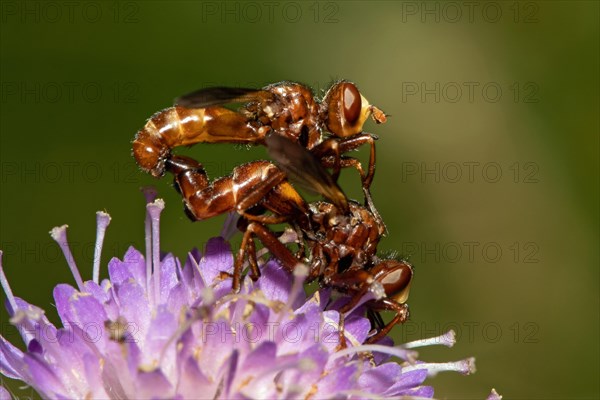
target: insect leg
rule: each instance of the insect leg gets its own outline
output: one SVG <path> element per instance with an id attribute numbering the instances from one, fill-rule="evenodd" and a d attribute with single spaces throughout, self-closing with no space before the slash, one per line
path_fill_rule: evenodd
<path id="1" fill-rule="evenodd" d="M 312 153 L 324 163 L 329 164 L 325 166 L 334 168 L 334 175 L 336 168 L 336 164 L 341 165 L 341 167 L 354 166 L 358 171 L 361 176 L 364 187 L 369 188 L 372 182 L 374 176 L 376 159 L 375 142 L 376 138 L 372 135 L 367 133 L 361 133 L 348 138 L 341 138 L 335 137 L 327 139 L 311 150 Z M 368 142 L 370 148 L 370 154 L 368 172 L 365 177 L 362 167 L 359 162 L 345 165 L 340 162 L 341 155 L 357 149 Z M 339 165 L 337 168 L 339 174 Z"/>
<path id="2" fill-rule="evenodd" d="M 328 285 L 332 287 L 336 288 L 342 292 L 352 293 L 350 299 L 345 305 L 340 308 L 339 313 L 338 328 L 339 330 L 340 342 L 337 349 L 342 349 L 347 347 L 344 327 L 345 325 L 345 314 L 355 308 L 362 298 L 368 291 L 373 280 L 372 276 L 368 271 L 362 270 L 349 270 L 341 273 L 333 274 L 328 277 Z"/>
<path id="3" fill-rule="evenodd" d="M 376 312 L 379 311 L 393 311 L 396 313 L 393 319 L 373 336 L 368 339 L 366 343 L 376 343 L 388 334 L 395 325 L 403 323 L 409 318 L 409 309 L 407 304 L 401 304 L 389 298 L 384 298 L 369 304 L 370 309 Z"/>
<path id="4" fill-rule="evenodd" d="M 165 166 L 167 171 L 174 174 L 174 185 L 178 192 L 182 194 L 186 213 L 192 221 L 206 219 L 235 209 L 235 197 L 233 181 L 230 176 L 218 179 L 210 183 L 202 164 L 191 158 L 183 156 L 175 156 L 166 160 Z"/>
<path id="5" fill-rule="evenodd" d="M 241 285 L 241 279 L 243 264 L 246 253 L 249 253 L 250 266 L 252 270 L 251 275 L 252 279 L 257 279 L 260 275 L 260 271 L 256 262 L 256 256 L 253 242 L 249 247 L 249 244 L 256 236 L 275 258 L 289 271 L 293 271 L 296 266 L 300 262 L 291 252 L 267 227 L 260 223 L 252 222 L 247 227 L 234 265 L 233 288 L 234 292 L 239 292 Z"/>

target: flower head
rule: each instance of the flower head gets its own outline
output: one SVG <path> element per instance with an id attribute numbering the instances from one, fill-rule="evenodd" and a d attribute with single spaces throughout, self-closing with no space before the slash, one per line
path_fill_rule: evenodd
<path id="1" fill-rule="evenodd" d="M 52 399 L 79 398 L 174 398 L 178 399 L 287 398 L 319 399 L 328 398 L 431 398 L 434 388 L 422 385 L 427 376 L 447 369 L 467 374 L 474 371 L 473 359 L 437 364 L 419 362 L 413 348 L 433 344 L 454 345 L 454 334 L 450 332 L 440 337 L 396 346 L 387 337 L 378 344 L 364 345 L 372 326 L 364 314 L 364 307 L 357 307 L 345 316 L 346 349 L 340 349 L 339 310 L 343 302 L 333 300 L 330 290 L 322 289 L 307 297 L 303 285 L 307 270 L 299 266 L 294 274 L 290 274 L 275 260 L 268 261 L 261 269 L 262 276 L 256 281 L 245 279 L 240 293 L 231 293 L 232 253 L 224 237 L 210 239 L 202 253 L 192 250 L 183 264 L 171 254 L 161 255 L 159 245 L 159 222 L 164 203 L 157 199 L 147 205 L 145 256 L 131 246 L 122 260 L 114 258 L 108 264 L 108 278 L 100 282 L 100 250 L 110 218 L 107 213 L 97 213 L 98 231 L 92 281 L 83 281 L 69 250 L 65 226 L 53 229 L 51 233 L 65 254 L 77 287 L 61 283 L 54 288 L 54 299 L 63 327 L 56 327 L 46 317 L 43 310 L 13 295 L 2 268 L 0 251 L 0 280 L 7 297 L 7 308 L 27 347 L 24 353 L 0 335 L 0 372 L 7 377 L 20 380 L 32 386 L 42 397 Z M 9 398 L 8 392 L 0 386 L 0 399 Z M 391 355 L 404 360 L 402 364 L 390 361 Z"/>

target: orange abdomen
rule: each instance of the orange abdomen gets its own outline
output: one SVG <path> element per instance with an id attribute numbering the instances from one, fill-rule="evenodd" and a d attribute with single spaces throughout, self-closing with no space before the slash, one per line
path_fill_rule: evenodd
<path id="1" fill-rule="evenodd" d="M 164 159 L 169 156 L 172 148 L 179 146 L 191 145 L 197 143 L 215 143 L 219 142 L 240 143 L 255 143 L 263 137 L 257 132 L 256 124 L 241 115 L 223 107 L 212 107 L 196 109 L 190 109 L 182 107 L 172 107 L 163 110 L 153 115 L 136 135 L 133 142 L 133 154 L 139 166 L 156 177 L 164 175 Z"/>

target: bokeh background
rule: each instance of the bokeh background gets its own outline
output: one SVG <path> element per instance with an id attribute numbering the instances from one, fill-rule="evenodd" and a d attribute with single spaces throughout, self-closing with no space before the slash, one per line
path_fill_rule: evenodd
<path id="1" fill-rule="evenodd" d="M 319 93 L 335 78 L 355 81 L 368 99 L 391 115 L 386 125 L 367 124 L 366 130 L 379 135 L 377 172 L 372 195 L 390 230 L 380 247 L 408 255 L 417 268 L 410 300 L 411 322 L 394 330 L 397 341 L 413 340 L 456 329 L 460 341 L 453 349 L 425 349 L 421 358 L 437 362 L 475 356 L 479 372 L 467 377 L 446 373 L 430 380 L 440 399 L 482 399 L 493 386 L 508 399 L 594 399 L 599 397 L 599 259 L 598 255 L 599 7 L 596 1 L 482 2 L 349 2 L 91 1 L 73 2 L 1 1 L 1 145 L 0 246 L 4 251 L 4 266 L 15 293 L 46 309 L 51 320 L 57 321 L 51 293 L 56 282 L 73 282 L 65 262 L 47 232 L 54 226 L 68 223 L 74 254 L 84 278 L 90 279 L 97 209 L 112 214 L 102 261 L 122 255 L 130 244 L 143 248 L 144 201 L 138 187 L 154 183 L 167 204 L 162 221 L 162 248 L 180 256 L 219 233 L 223 218 L 192 224 L 182 214 L 180 200 L 166 179 L 157 181 L 138 171 L 130 155 L 130 140 L 151 114 L 170 105 L 174 97 L 198 88 L 215 85 L 258 87 L 282 80 L 304 81 Z M 203 161 L 212 177 L 224 175 L 240 162 L 266 157 L 263 150 L 201 144 L 184 152 Z M 342 185 L 351 197 L 360 197 L 357 175 L 350 171 L 343 173 Z M 36 396 L 15 382 L 3 381 L 16 396 Z M 2 335 L 18 341 L 1 309 Z"/>

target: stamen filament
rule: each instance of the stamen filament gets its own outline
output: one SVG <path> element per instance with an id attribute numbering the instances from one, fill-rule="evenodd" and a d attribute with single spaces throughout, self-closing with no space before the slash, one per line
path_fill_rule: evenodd
<path id="1" fill-rule="evenodd" d="M 365 352 L 375 352 L 382 353 L 397 357 L 408 361 L 415 360 L 417 357 L 418 353 L 414 351 L 405 349 L 397 346 L 389 346 L 374 344 L 368 344 L 366 345 L 362 345 L 351 347 L 341 350 L 330 356 L 330 360 L 334 360 L 338 358 L 346 356 L 360 353 Z"/>
<path id="2" fill-rule="evenodd" d="M 256 376 L 255 379 L 259 379 L 276 372 L 279 372 L 290 369 L 298 369 L 302 371 L 310 371 L 316 368 L 314 361 L 308 358 L 302 358 L 300 359 L 286 362 L 272 367 L 267 369 L 261 373 Z"/>
<path id="3" fill-rule="evenodd" d="M 85 291 L 82 279 L 79 271 L 75 262 L 71 251 L 68 243 L 66 231 L 67 231 L 68 225 L 64 225 L 62 226 L 53 228 L 50 232 L 51 237 L 56 241 L 63 252 L 65 258 L 80 291 L 83 292 Z"/>
<path id="4" fill-rule="evenodd" d="M 104 212 L 100 211 L 96 213 L 97 219 L 97 235 L 95 245 L 94 257 L 93 270 L 93 280 L 97 285 L 99 282 L 99 277 L 101 256 L 102 250 L 105 234 L 107 227 L 110 223 L 111 219 L 110 215 Z"/>
<path id="5" fill-rule="evenodd" d="M 358 308 L 367 302 L 371 300 L 378 300 L 381 298 L 380 293 L 381 284 L 378 282 L 373 282 L 372 284 L 366 292 L 352 309 L 346 312 L 345 315 L 351 315 Z"/>
<path id="6" fill-rule="evenodd" d="M 428 376 L 433 376 L 437 375 L 437 373 L 445 371 L 453 371 L 458 372 L 464 375 L 468 375 L 473 373 L 476 371 L 475 364 L 475 359 L 473 357 L 454 362 L 438 363 L 422 363 L 408 366 L 403 368 L 403 372 L 408 372 L 414 370 L 427 369 L 428 373 Z"/>
<path id="7" fill-rule="evenodd" d="M 150 298 L 150 283 L 152 272 L 152 247 L 151 224 L 151 218 L 147 209 L 145 220 L 145 252 L 146 274 L 146 292 Z M 146 205 L 150 204 L 156 199 L 157 195 L 156 189 L 150 186 L 146 186 L 141 188 L 146 200 Z"/>
<path id="8" fill-rule="evenodd" d="M 443 345 L 447 347 L 453 347 L 456 342 L 456 335 L 454 330 L 450 330 L 442 335 L 435 337 L 425 339 L 417 340 L 403 344 L 402 347 L 406 349 L 409 349 L 434 345 Z"/>
<path id="9" fill-rule="evenodd" d="M 237 222 L 240 216 L 237 212 L 233 211 L 228 213 L 220 234 L 221 237 L 228 241 L 230 240 L 233 235 L 237 232 Z"/>
<path id="10" fill-rule="evenodd" d="M 17 306 L 16 301 L 7 279 L 5 274 L 3 270 L 2 262 L 3 252 L 4 251 L 0 250 L 0 283 L 7 297 L 9 304 L 11 308 L 10 312 L 11 316 L 14 316 L 17 310 Z"/>
<path id="11" fill-rule="evenodd" d="M 157 199 L 146 207 L 150 216 L 152 228 L 152 263 L 153 265 L 152 272 L 154 280 L 154 298 L 155 304 L 160 304 L 161 301 L 160 296 L 160 215 L 165 206 L 163 199 Z"/>
<path id="12" fill-rule="evenodd" d="M 286 303 L 286 308 L 292 311 L 292 305 L 296 300 L 303 292 L 303 286 L 305 278 L 308 276 L 308 268 L 303 264 L 300 263 L 295 266 L 293 273 L 294 280 Z M 279 315 L 278 322 L 280 322 L 286 313 L 281 312 Z"/>

